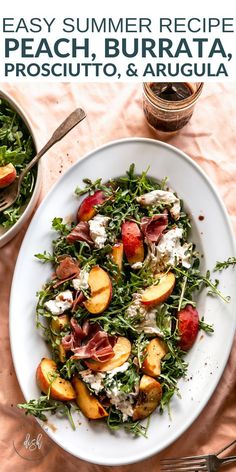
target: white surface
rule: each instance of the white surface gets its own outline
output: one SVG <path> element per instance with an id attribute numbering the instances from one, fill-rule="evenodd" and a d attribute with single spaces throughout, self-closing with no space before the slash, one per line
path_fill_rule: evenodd
<path id="1" fill-rule="evenodd" d="M 35 214 L 27 232 L 19 254 L 12 285 L 10 308 L 10 330 L 12 354 L 16 371 L 21 388 L 27 400 L 40 396 L 35 380 L 35 370 L 41 358 L 49 353 L 40 333 L 35 328 L 35 318 L 36 292 L 51 274 L 50 265 L 42 264 L 33 257 L 36 253 L 51 249 L 51 242 L 55 237 L 55 232 L 51 230 L 51 222 L 54 217 L 75 214 L 80 201 L 72 194 L 77 185 L 81 186 L 84 176 L 94 180 L 102 176 L 105 181 L 125 173 L 130 164 L 134 162 L 138 173 L 150 166 L 149 175 L 161 179 L 168 175 L 170 185 L 184 201 L 193 218 L 193 239 L 204 254 L 203 268 L 213 269 L 216 260 L 224 260 L 235 253 L 233 236 L 226 212 L 214 189 L 199 167 L 189 158 L 180 151 L 168 145 L 157 141 L 140 138 L 134 138 L 114 142 L 91 153 L 68 170 L 47 196 Z M 81 424 L 74 433 L 66 421 L 53 417 L 49 420 L 57 427 L 55 433 L 48 429 L 48 434 L 63 448 L 74 455 L 91 462 L 108 465 L 126 464 L 141 460 L 163 449 L 179 437 L 191 424 L 199 414 L 211 396 L 220 378 L 228 358 L 234 335 L 236 318 L 233 310 L 236 301 L 232 270 L 232 268 L 219 274 L 220 287 L 227 295 L 231 295 L 231 304 L 226 304 L 218 299 L 207 297 L 202 293 L 198 300 L 199 315 L 204 315 L 207 322 L 214 323 L 215 331 L 214 336 L 200 335 L 189 355 L 189 376 L 192 380 L 179 382 L 182 399 L 176 397 L 172 403 L 172 422 L 168 417 L 167 411 L 162 417 L 156 412 L 152 417 L 147 439 L 143 438 L 134 438 L 122 431 L 111 433 L 102 422 L 89 422 L 80 414 L 79 419 Z M 205 216 L 204 221 L 197 219 L 200 214 Z"/>

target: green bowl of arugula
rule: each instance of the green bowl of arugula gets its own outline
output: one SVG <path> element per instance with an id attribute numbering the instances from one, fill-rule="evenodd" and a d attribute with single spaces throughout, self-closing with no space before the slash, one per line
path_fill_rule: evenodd
<path id="1" fill-rule="evenodd" d="M 0 91 L 0 169 L 10 164 L 14 167 L 18 176 L 24 168 L 35 155 L 36 151 L 36 143 L 31 124 L 25 113 L 17 103 L 9 96 L 4 92 Z M 20 194 L 17 200 L 11 207 L 0 213 L 0 248 L 11 240 L 20 230 L 32 212 L 37 202 L 40 188 L 41 178 L 40 165 L 30 170 L 24 179 L 21 188 Z"/>

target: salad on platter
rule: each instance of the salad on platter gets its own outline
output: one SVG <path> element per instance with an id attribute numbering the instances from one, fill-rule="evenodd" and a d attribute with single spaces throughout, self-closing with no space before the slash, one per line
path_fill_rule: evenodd
<path id="1" fill-rule="evenodd" d="M 135 435 L 146 435 L 150 415 L 156 410 L 162 413 L 178 390 L 178 380 L 187 375 L 186 353 L 192 348 L 201 329 L 212 334 L 213 327 L 205 323 L 197 308 L 197 293 L 206 287 L 209 294 L 218 296 L 228 301 L 219 290 L 217 280 L 211 280 L 209 271 L 203 275 L 200 266 L 200 259 L 194 244 L 190 239 L 191 221 L 179 196 L 169 187 L 166 179 L 159 182 L 149 177 L 147 171 L 137 176 L 133 164 L 123 177 L 103 183 L 101 178 L 95 182 L 84 179 L 85 187 L 74 190 L 78 197 L 85 196 L 78 208 L 75 222 L 69 223 L 58 217 L 54 218 L 52 225 L 57 234 L 52 251 L 36 254 L 37 259 L 43 263 L 53 264 L 52 275 L 39 292 L 36 314 L 38 328 L 42 329 L 51 355 L 43 358 L 36 369 L 36 381 L 42 396 L 17 406 L 46 422 L 48 412 L 68 417 L 74 429 L 73 410 L 79 409 L 88 420 L 104 420 L 109 428 L 115 430 L 123 426 L 125 430 Z M 141 422 L 147 417 L 147 423 Z"/>

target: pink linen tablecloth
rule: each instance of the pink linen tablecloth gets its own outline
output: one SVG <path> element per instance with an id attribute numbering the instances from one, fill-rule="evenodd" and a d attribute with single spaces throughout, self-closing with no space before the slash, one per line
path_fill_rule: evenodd
<path id="1" fill-rule="evenodd" d="M 72 163 L 79 159 L 86 153 L 111 140 L 132 136 L 156 138 L 146 124 L 142 110 L 141 86 L 126 84 L 51 84 L 33 83 L 12 85 L 4 83 L 0 85 L 1 89 L 11 94 L 29 115 L 39 142 L 43 145 L 57 125 L 78 105 L 87 111 L 87 119 L 49 152 L 43 162 L 43 183 L 40 198 L 42 200 L 52 185 Z M 16 452 L 13 444 L 28 427 L 34 437 L 41 431 L 35 420 L 27 417 L 14 406 L 24 400 L 15 375 L 10 350 L 8 320 L 10 287 L 15 263 L 27 225 L 13 240 L 0 250 L 1 329 L 0 394 L 0 472 L 47 471 L 54 472 L 83 472 L 108 471 L 110 467 L 96 466 L 77 459 L 65 452 L 56 445 L 44 434 L 44 454 L 41 460 L 28 461 L 20 457 Z M 236 224 L 236 83 L 206 84 L 204 90 L 190 123 L 169 141 L 192 157 L 205 171 L 215 184 L 225 203 L 235 230 Z M 235 342 L 230 357 L 222 378 L 211 400 L 194 424 L 170 447 L 158 455 L 137 464 L 119 467 L 119 472 L 140 472 L 148 469 L 151 472 L 160 470 L 159 459 L 166 457 L 203 453 L 218 449 L 223 445 L 236 437 L 236 344 Z M 224 470 L 236 470 L 236 464 Z"/>

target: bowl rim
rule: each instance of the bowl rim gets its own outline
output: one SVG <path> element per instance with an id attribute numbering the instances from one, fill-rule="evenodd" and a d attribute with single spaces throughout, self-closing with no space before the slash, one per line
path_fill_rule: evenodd
<path id="1" fill-rule="evenodd" d="M 29 201 L 25 209 L 16 223 L 3 233 L 0 237 L 0 247 L 8 243 L 20 230 L 23 223 L 27 221 L 34 209 L 37 203 L 41 187 L 42 179 L 42 164 L 39 160 L 38 166 L 38 170 L 34 188 L 33 192 Z M 39 148 L 39 143 L 35 133 L 33 129 L 33 125 L 30 118 L 28 114 L 22 106 L 7 92 L 1 89 L 0 90 L 0 97 L 7 101 L 10 105 L 19 115 L 22 119 L 26 126 L 33 140 L 34 145 L 37 153 Z"/>

